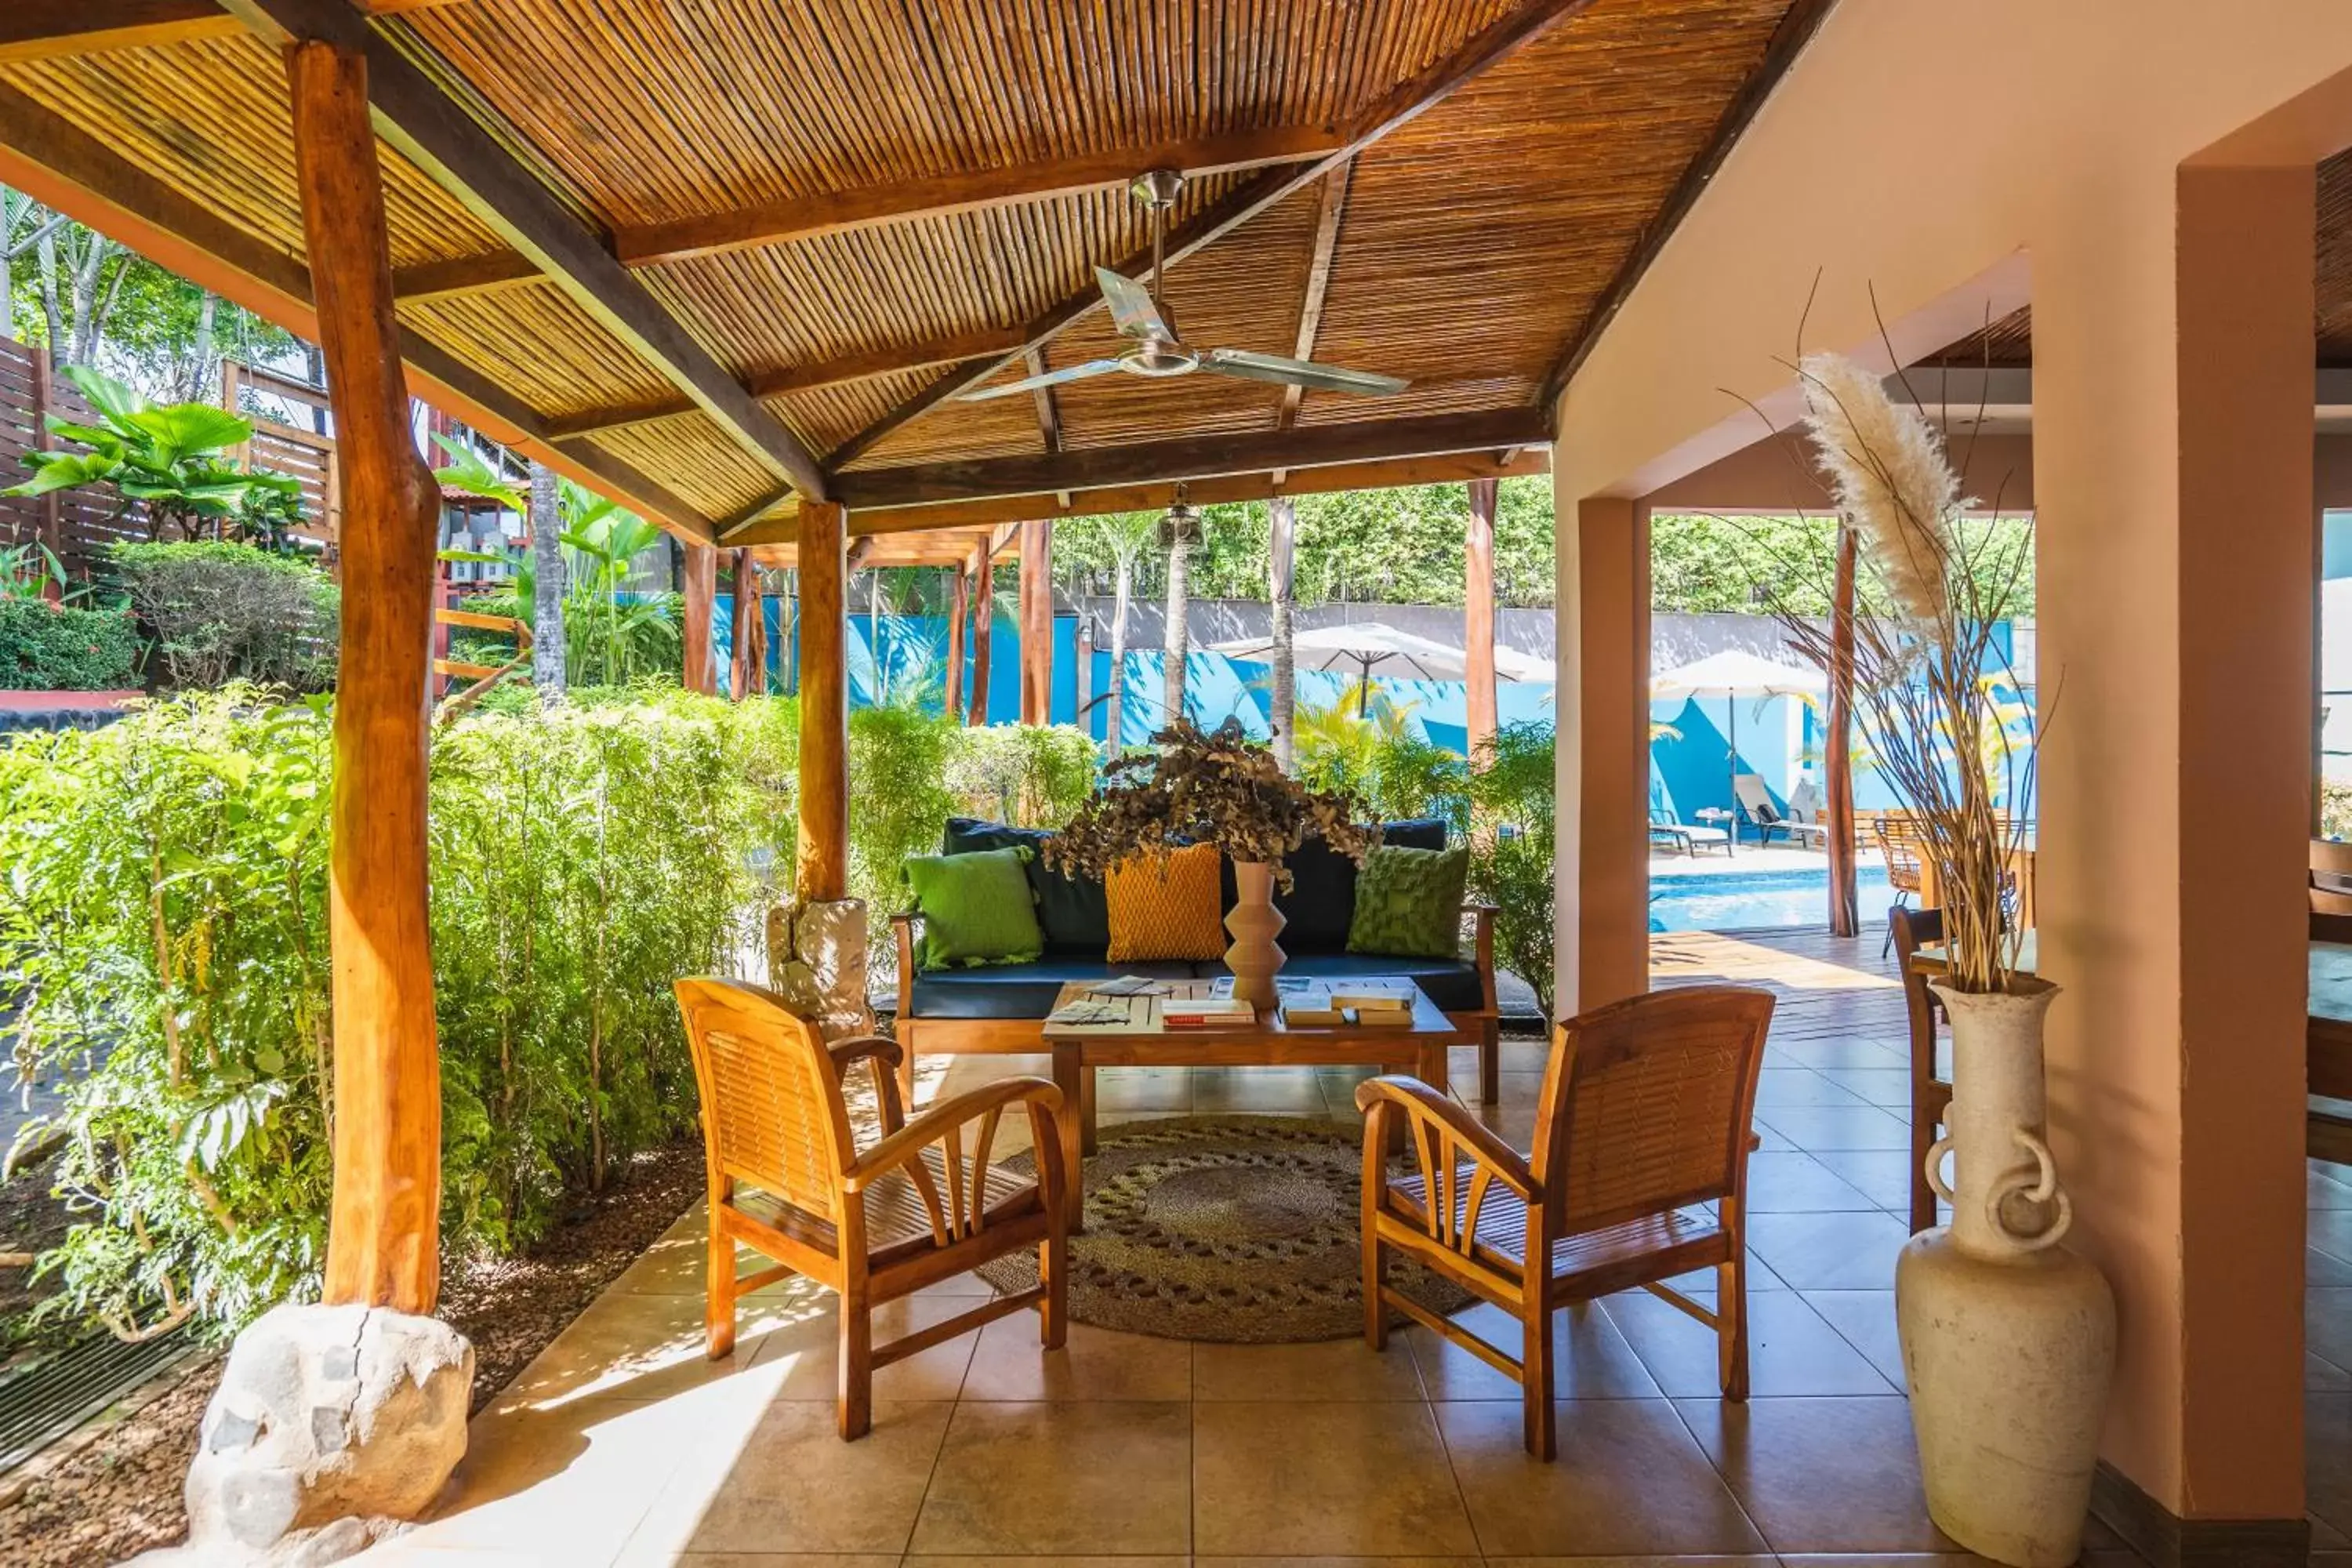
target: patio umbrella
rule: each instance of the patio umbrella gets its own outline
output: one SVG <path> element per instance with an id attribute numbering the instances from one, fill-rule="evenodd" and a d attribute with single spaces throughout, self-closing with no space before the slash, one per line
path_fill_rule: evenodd
<path id="1" fill-rule="evenodd" d="M 1466 679 L 1466 650 L 1372 620 L 1326 626 L 1297 631 L 1292 639 L 1294 659 L 1298 669 L 1350 671 L 1359 678 L 1360 706 L 1369 704 L 1369 680 L 1374 677 L 1437 681 Z M 1554 665 L 1498 645 L 1495 650 L 1496 675 L 1502 680 L 1549 682 L 1557 678 Z M 1213 644 L 1210 650 L 1234 658 L 1262 662 L 1271 657 L 1276 644 L 1269 636 Z"/>
<path id="2" fill-rule="evenodd" d="M 1827 680 L 1818 668 L 1780 663 L 1741 649 L 1725 650 L 1652 677 L 1653 701 L 1714 698 L 1729 699 L 1729 771 L 1734 816 L 1733 839 L 1736 844 L 1738 754 L 1737 733 L 1738 698 L 1796 697 L 1818 701 L 1826 696 Z"/>

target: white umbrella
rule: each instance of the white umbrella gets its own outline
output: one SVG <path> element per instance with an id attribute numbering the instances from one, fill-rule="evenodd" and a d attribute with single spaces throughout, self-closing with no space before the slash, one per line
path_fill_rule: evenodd
<path id="1" fill-rule="evenodd" d="M 1827 683 L 1824 674 L 1814 667 L 1784 664 L 1745 651 L 1731 648 L 1652 677 L 1653 701 L 1694 699 L 1730 699 L 1728 740 L 1736 843 L 1738 752 L 1737 740 L 1737 699 L 1745 698 L 1796 697 L 1818 701 L 1826 696 Z"/>
<path id="2" fill-rule="evenodd" d="M 1293 657 L 1299 669 L 1349 670 L 1363 683 L 1375 677 L 1437 681 L 1466 679 L 1467 651 L 1375 621 L 1323 626 L 1293 633 Z M 1550 681 L 1557 678 L 1554 665 L 1498 645 L 1494 651 L 1496 678 L 1515 681 Z M 1210 650 L 1234 658 L 1262 662 L 1271 657 L 1276 644 L 1269 636 L 1215 644 Z"/>

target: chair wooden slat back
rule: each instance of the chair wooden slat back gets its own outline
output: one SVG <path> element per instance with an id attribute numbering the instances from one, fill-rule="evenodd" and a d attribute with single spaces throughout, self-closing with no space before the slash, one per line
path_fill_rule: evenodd
<path id="1" fill-rule="evenodd" d="M 2310 842 L 2309 900 L 2312 912 L 2326 914 L 2352 914 L 2352 844 L 2314 838 Z"/>
<path id="2" fill-rule="evenodd" d="M 815 1217 L 838 1219 L 843 1173 L 856 1154 L 839 1077 L 818 1030 L 772 993 L 740 982 L 697 978 L 676 982 L 700 1091 L 707 1153 L 714 1174 L 748 1183 Z"/>
<path id="3" fill-rule="evenodd" d="M 1687 1205 L 1737 1194 L 1773 998 L 1750 987 L 1695 987 L 1635 996 L 1561 1025 L 1561 1041 L 1548 1062 L 1531 1164 L 1565 1236 Z"/>

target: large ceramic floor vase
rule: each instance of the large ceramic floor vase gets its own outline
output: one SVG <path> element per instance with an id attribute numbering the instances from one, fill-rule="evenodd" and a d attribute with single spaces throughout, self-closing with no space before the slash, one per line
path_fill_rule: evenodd
<path id="1" fill-rule="evenodd" d="M 1233 939 L 1224 957 L 1233 976 L 1233 994 L 1262 1010 L 1272 1007 L 1276 1001 L 1276 975 L 1286 962 L 1286 955 L 1276 941 L 1287 921 L 1272 902 L 1274 868 L 1267 863 L 1234 861 L 1237 899 L 1224 923 Z"/>
<path id="2" fill-rule="evenodd" d="M 2042 1019 L 2057 988 L 2023 978 L 2007 994 L 1962 994 L 1937 985 L 1952 1025 L 1955 1087 L 1944 1139 L 1928 1156 L 1929 1180 L 1952 1205 L 1952 1223 L 1915 1235 L 1897 1259 L 1895 1307 L 1928 1510 L 1936 1525 L 1972 1552 L 2021 1568 L 2060 1568 L 2077 1560 L 2115 1352 L 2115 1308 L 2109 1284 L 2092 1264 L 2058 1245 L 2071 1226 L 2072 1209 L 2046 1143 Z M 1948 1150 L 1955 1175 L 1948 1187 L 1938 1169 Z"/>

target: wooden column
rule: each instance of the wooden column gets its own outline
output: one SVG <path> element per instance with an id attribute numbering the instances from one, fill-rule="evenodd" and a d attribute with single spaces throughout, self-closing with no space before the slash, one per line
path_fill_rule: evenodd
<path id="1" fill-rule="evenodd" d="M 1020 531 L 1019 609 L 1022 666 L 1021 722 L 1029 726 L 1050 723 L 1054 646 L 1051 582 L 1052 520 L 1023 521 Z"/>
<path id="2" fill-rule="evenodd" d="M 966 569 L 960 564 L 950 568 L 950 599 L 946 659 L 945 713 L 950 721 L 962 722 L 966 710 L 965 700 L 965 636 L 969 596 Z"/>
<path id="3" fill-rule="evenodd" d="M 714 692 L 716 678 L 712 637 L 718 559 L 716 547 L 706 544 L 683 545 L 684 568 L 682 646 L 683 682 L 687 689 L 706 693 Z"/>
<path id="4" fill-rule="evenodd" d="M 1826 830 L 1828 837 L 1828 920 L 1833 935 L 1853 936 L 1859 932 L 1851 742 L 1853 683 L 1854 614 L 1857 542 L 1853 529 L 1841 525 L 1836 559 L 1832 622 L 1832 664 L 1826 706 L 1823 759 Z"/>
<path id="5" fill-rule="evenodd" d="M 1475 757 L 1482 745 L 1490 742 L 1499 722 L 1495 659 L 1494 529 L 1498 483 L 1492 478 L 1469 481 L 1469 513 L 1465 552 L 1465 616 L 1467 734 L 1470 753 Z"/>
<path id="6" fill-rule="evenodd" d="M 797 550 L 801 603 L 800 792 L 795 892 L 803 902 L 839 900 L 846 894 L 847 703 L 845 511 L 840 505 L 802 500 Z"/>
<path id="7" fill-rule="evenodd" d="M 971 698 L 968 711 L 971 725 L 984 725 L 989 722 L 989 693 L 993 594 L 992 541 L 984 537 L 979 547 L 971 610 L 973 652 Z"/>
<path id="8" fill-rule="evenodd" d="M 753 640 L 758 607 L 756 572 L 749 548 L 739 548 L 731 552 L 731 584 L 730 693 L 739 702 L 753 691 L 760 671 L 754 658 Z"/>
<path id="9" fill-rule="evenodd" d="M 341 542 L 343 592 L 337 700 L 329 915 L 334 1047 L 333 1189 L 323 1300 L 429 1314 L 438 1298 L 441 1095 L 427 913 L 426 700 L 439 490 L 412 437 L 394 310 L 383 193 L 362 58 L 313 40 L 289 51 L 295 146 L 308 254 L 337 432 L 337 462 L 347 503 Z"/>

